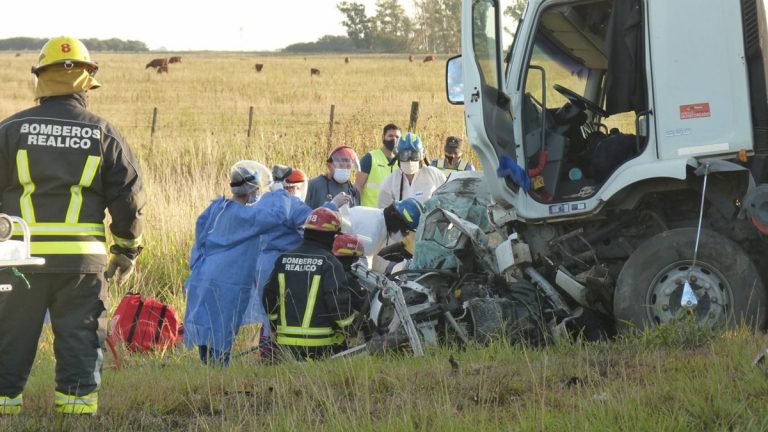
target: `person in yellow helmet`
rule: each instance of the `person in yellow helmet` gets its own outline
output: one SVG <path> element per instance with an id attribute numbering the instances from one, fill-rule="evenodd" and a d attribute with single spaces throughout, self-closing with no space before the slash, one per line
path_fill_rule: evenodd
<path id="1" fill-rule="evenodd" d="M 95 77 L 98 67 L 81 41 L 71 37 L 55 37 L 43 46 L 37 64 L 31 70 L 37 77 L 34 98 L 39 103 L 0 122 L 0 213 L 22 216 L 31 229 L 31 254 L 46 258 L 44 266 L 23 268 L 31 289 L 14 289 L 0 293 L 0 414 L 19 414 L 23 405 L 22 393 L 34 360 L 46 310 L 50 312 L 56 361 L 55 411 L 64 414 L 93 414 L 97 412 L 108 304 L 106 279 L 115 278 L 119 284 L 132 273 L 135 261 L 141 251 L 144 199 L 140 169 L 136 159 L 120 132 L 106 120 L 88 111 L 87 92 L 100 86 Z M 112 245 L 106 248 L 105 210 L 109 210 Z"/>

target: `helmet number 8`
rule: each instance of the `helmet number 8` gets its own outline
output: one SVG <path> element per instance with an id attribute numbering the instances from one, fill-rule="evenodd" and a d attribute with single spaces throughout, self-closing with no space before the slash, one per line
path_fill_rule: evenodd
<path id="1" fill-rule="evenodd" d="M 312 222 L 316 222 L 317 220 L 317 215 L 311 215 L 310 217 L 310 221 Z"/>
<path id="2" fill-rule="evenodd" d="M 69 43 L 63 43 L 65 44 L 61 44 L 61 51 L 64 52 L 69 52 L 71 51 L 71 47 Z"/>

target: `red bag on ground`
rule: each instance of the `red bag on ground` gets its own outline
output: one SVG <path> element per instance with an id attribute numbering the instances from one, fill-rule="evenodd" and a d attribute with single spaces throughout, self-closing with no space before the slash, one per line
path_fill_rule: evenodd
<path id="1" fill-rule="evenodd" d="M 179 320 L 174 308 L 153 298 L 145 297 L 135 293 L 128 293 L 123 297 L 114 314 L 111 323 L 111 329 L 108 337 L 114 342 L 119 341 L 126 344 L 130 351 L 145 352 L 168 349 L 183 340 L 183 326 Z"/>

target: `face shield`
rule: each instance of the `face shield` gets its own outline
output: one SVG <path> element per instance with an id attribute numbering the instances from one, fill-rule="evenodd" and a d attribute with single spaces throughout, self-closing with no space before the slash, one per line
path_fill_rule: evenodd
<path id="1" fill-rule="evenodd" d="M 257 195 L 260 188 L 261 175 L 259 171 L 257 162 L 248 160 L 241 160 L 231 167 L 230 172 L 230 181 L 229 185 L 233 195 Z"/>
<path id="2" fill-rule="evenodd" d="M 303 201 L 305 201 L 307 193 L 308 183 L 306 180 L 299 182 L 291 182 L 287 181 L 283 182 L 283 187 L 289 194 L 297 197 Z"/>

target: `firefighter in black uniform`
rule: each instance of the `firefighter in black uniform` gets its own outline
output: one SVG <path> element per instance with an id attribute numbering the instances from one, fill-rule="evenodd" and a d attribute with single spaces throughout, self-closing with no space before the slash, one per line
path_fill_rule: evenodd
<path id="1" fill-rule="evenodd" d="M 265 306 L 275 326 L 276 345 L 286 347 L 296 359 L 321 358 L 346 349 L 344 329 L 353 322 L 357 311 L 365 296 L 350 285 L 341 263 L 331 252 L 335 237 L 341 227 L 341 217 L 337 212 L 321 206 L 311 213 L 304 226 L 304 240 L 301 246 L 279 256 L 275 263 L 275 268 L 266 284 L 263 298 Z"/>
<path id="2" fill-rule="evenodd" d="M 97 410 L 108 304 L 105 277 L 116 276 L 119 282 L 130 274 L 141 248 L 144 199 L 140 174 L 136 159 L 124 139 L 114 126 L 87 110 L 87 91 L 100 86 L 94 77 L 97 67 L 82 42 L 72 37 L 58 37 L 48 41 L 41 50 L 38 65 L 31 70 L 37 77 L 35 98 L 40 104 L 0 121 L 0 212 L 22 217 L 30 227 L 32 235 L 31 254 L 46 258 L 45 266 L 24 268 L 31 288 L 0 293 L 0 414 L 17 414 L 22 408 L 22 392 L 33 364 L 45 314 L 49 310 L 55 339 L 56 375 L 55 412 L 69 414 L 95 414 Z M 110 212 L 113 245 L 107 250 L 104 222 L 105 208 Z"/>

